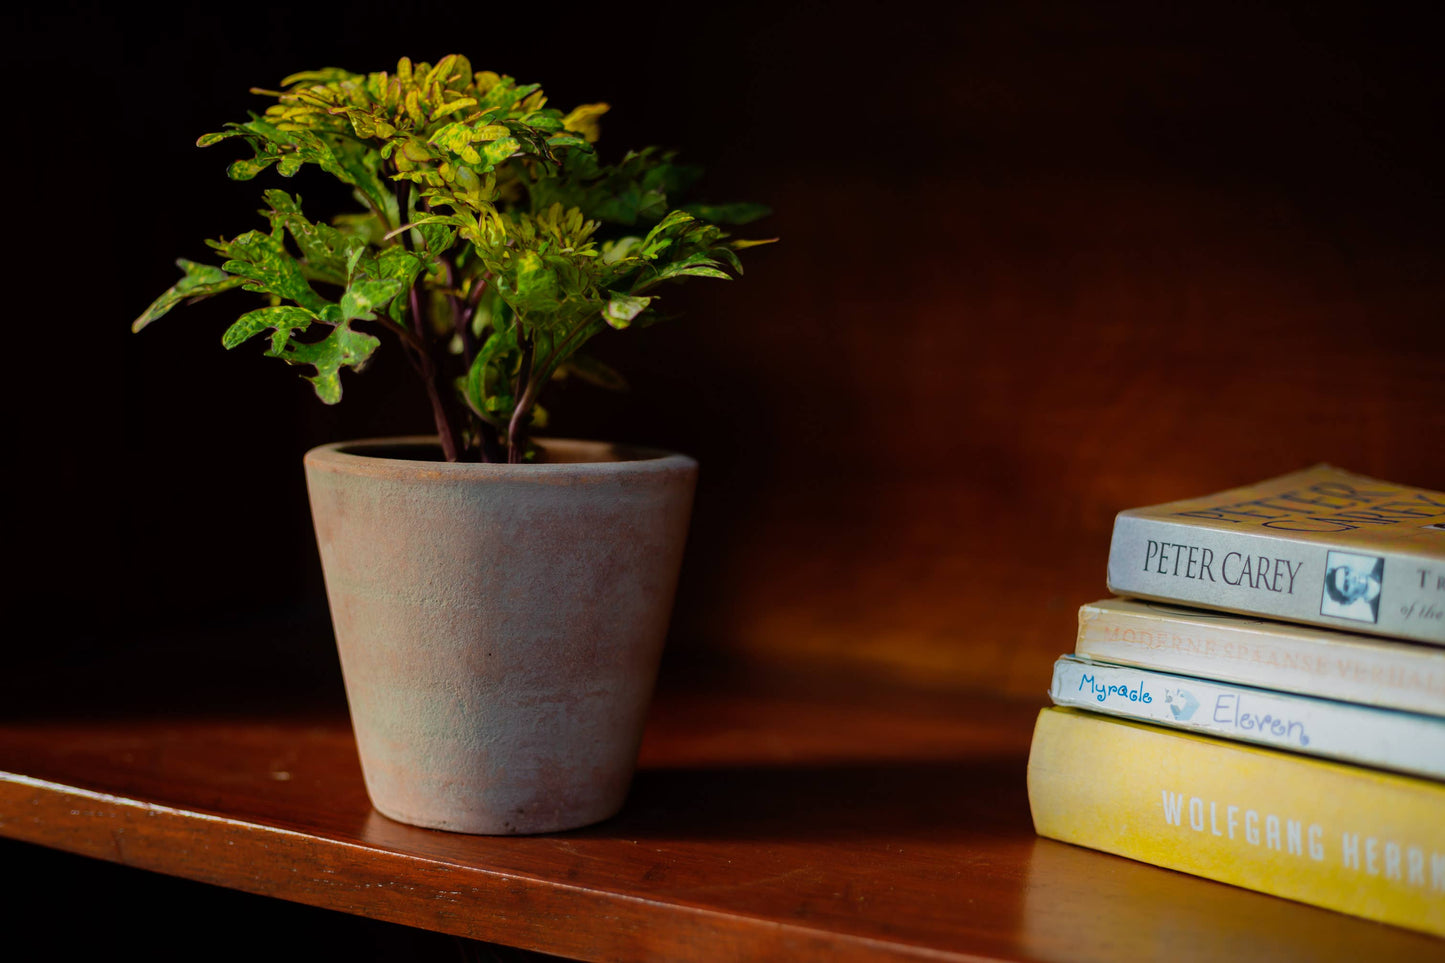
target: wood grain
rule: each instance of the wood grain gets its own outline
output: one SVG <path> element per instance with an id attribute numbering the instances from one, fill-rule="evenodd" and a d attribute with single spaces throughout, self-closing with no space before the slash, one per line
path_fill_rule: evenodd
<path id="1" fill-rule="evenodd" d="M 348 725 L 342 717 L 121 717 L 92 722 L 10 721 L 0 731 L 0 835 L 217 885 L 446 933 L 582 959 L 733 960 L 1102 960 L 1134 956 L 1171 959 L 1422 958 L 1442 952 L 1436 940 L 1033 837 L 1022 780 L 1035 705 L 806 677 L 670 682 L 655 705 L 633 794 L 621 817 L 589 829 L 549 837 L 507 838 L 460 836 L 403 826 L 376 814 L 367 803 Z"/>

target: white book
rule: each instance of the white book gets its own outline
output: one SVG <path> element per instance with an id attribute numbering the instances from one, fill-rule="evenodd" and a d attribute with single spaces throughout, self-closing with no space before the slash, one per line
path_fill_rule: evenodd
<path id="1" fill-rule="evenodd" d="M 1324 465 L 1213 495 L 1122 512 L 1116 517 L 1108 563 L 1108 588 L 1113 593 L 1337 628 L 1346 631 L 1445 644 L 1445 493 L 1380 481 Z"/>
<path id="2" fill-rule="evenodd" d="M 1445 717 L 1445 648 L 1141 600 L 1108 599 L 1081 606 L 1075 653 L 1082 657 L 1275 690 Z"/>
<path id="3" fill-rule="evenodd" d="M 1230 739 L 1437 779 L 1445 781 L 1445 718 L 1340 702 L 1065 656 L 1056 661 L 1050 693 L 1053 703 Z"/>

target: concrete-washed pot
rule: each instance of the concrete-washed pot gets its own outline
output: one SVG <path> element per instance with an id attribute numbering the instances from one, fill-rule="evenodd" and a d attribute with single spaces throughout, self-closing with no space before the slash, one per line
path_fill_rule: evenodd
<path id="1" fill-rule="evenodd" d="M 683 455 L 567 440 L 542 441 L 539 464 L 446 463 L 437 459 L 434 439 L 382 439 L 320 446 L 305 455 L 308 490 L 346 690 L 368 794 L 378 812 L 404 823 L 465 833 L 522 834 L 560 831 L 604 820 L 619 810 L 627 793 L 667 629 L 691 510 L 697 463 Z"/>

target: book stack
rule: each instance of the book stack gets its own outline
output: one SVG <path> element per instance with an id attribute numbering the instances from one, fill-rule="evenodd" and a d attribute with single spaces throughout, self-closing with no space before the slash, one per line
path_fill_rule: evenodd
<path id="1" fill-rule="evenodd" d="M 1075 652 L 1057 660 L 1050 694 L 1055 706 L 1040 712 L 1027 770 L 1031 809 L 1038 834 L 1387 923 L 1445 936 L 1445 495 L 1318 467 L 1212 496 L 1122 512 L 1116 520 L 1108 564 L 1108 588 L 1121 597 L 1082 606 Z"/>

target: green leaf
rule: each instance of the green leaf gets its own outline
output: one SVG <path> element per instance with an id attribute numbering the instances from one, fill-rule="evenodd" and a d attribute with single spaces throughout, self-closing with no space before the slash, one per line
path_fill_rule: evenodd
<path id="1" fill-rule="evenodd" d="M 611 222 L 630 226 L 662 216 L 666 210 L 667 199 L 665 194 L 655 191 L 643 191 L 633 187 L 628 187 L 609 197 L 595 199 L 589 215 Z"/>
<path id="2" fill-rule="evenodd" d="M 701 265 L 682 267 L 671 265 L 660 273 L 660 278 L 664 279 L 688 276 L 710 277 L 726 280 L 732 280 L 731 276 L 719 268 Z"/>
<path id="3" fill-rule="evenodd" d="M 653 298 L 649 297 L 637 297 L 621 294 L 613 294 L 611 298 L 600 314 L 610 327 L 618 329 L 625 329 L 641 312 L 645 310 Z"/>
<path id="4" fill-rule="evenodd" d="M 291 174 L 304 163 L 313 163 L 343 182 L 362 189 L 378 209 L 385 210 L 385 194 L 376 175 L 380 162 L 380 157 L 368 161 L 364 155 L 376 153 L 374 149 L 361 148 L 352 140 L 337 137 L 337 131 L 323 128 L 322 133 L 333 139 L 341 154 L 316 131 L 297 124 L 295 117 L 285 129 L 254 115 L 248 123 L 229 125 L 252 146 L 255 156 L 254 160 L 238 160 L 231 166 L 230 175 L 233 179 L 249 180 L 273 163 L 283 160 Z M 326 125 L 330 125 L 336 120 L 326 113 Z"/>
<path id="5" fill-rule="evenodd" d="M 455 113 L 469 107 L 474 107 L 477 103 L 476 98 L 466 97 L 445 104 L 433 111 L 433 118 Z"/>
<path id="6" fill-rule="evenodd" d="M 366 333 L 355 331 L 344 325 L 338 325 L 322 341 L 306 344 L 290 341 L 279 355 L 290 364 L 301 364 L 313 366 L 317 373 L 305 378 L 313 384 L 318 397 L 326 404 L 335 404 L 341 399 L 342 391 L 339 374 L 343 367 L 361 370 L 379 344 L 379 339 Z"/>
<path id="7" fill-rule="evenodd" d="M 274 226 L 282 226 L 290 233 L 302 254 L 306 273 L 338 285 L 345 285 L 355 261 L 365 251 L 366 243 L 363 238 L 339 230 L 327 224 L 310 222 L 301 211 L 300 198 L 295 198 L 283 191 L 272 189 L 265 192 L 264 197 L 272 209 L 269 216 Z"/>
<path id="8" fill-rule="evenodd" d="M 700 219 L 715 223 L 738 225 L 746 224 L 772 214 L 768 206 L 756 203 L 739 202 L 724 204 L 697 204 L 685 205 L 682 209 Z"/>
<path id="9" fill-rule="evenodd" d="M 347 290 L 339 302 L 344 320 L 374 320 L 374 310 L 383 307 L 406 288 L 406 284 L 398 278 L 364 279 L 356 281 Z"/>
<path id="10" fill-rule="evenodd" d="M 731 247 L 724 246 L 712 248 L 709 252 L 724 261 L 739 275 L 743 275 L 743 268 L 740 260 L 737 255 Z"/>
<path id="11" fill-rule="evenodd" d="M 555 308 L 558 296 L 559 280 L 555 271 L 536 251 L 523 251 L 516 259 L 516 269 L 510 281 L 510 295 L 507 299 L 515 309 L 519 309 L 524 313 L 531 311 L 547 312 Z"/>
<path id="12" fill-rule="evenodd" d="M 132 332 L 138 332 L 156 319 L 165 315 L 177 304 L 183 301 L 204 298 L 240 286 L 246 279 L 230 275 L 220 268 L 183 259 L 176 262 L 184 272 L 183 278 L 160 296 L 132 323 Z"/>
<path id="13" fill-rule="evenodd" d="M 246 279 L 245 288 L 292 301 L 320 316 L 328 302 L 311 289 L 298 262 L 287 252 L 279 239 L 272 235 L 251 231 L 230 242 L 217 242 L 216 247 L 231 258 L 222 265 L 223 270 Z"/>
<path id="14" fill-rule="evenodd" d="M 278 173 L 285 177 L 292 177 L 301 167 L 304 162 L 304 158 L 298 153 L 288 153 L 283 155 L 277 165 L 277 169 Z"/>
<path id="15" fill-rule="evenodd" d="M 441 147 L 462 158 L 465 162 L 475 165 L 481 163 L 481 156 L 473 145 L 473 141 L 482 139 L 470 125 L 460 122 L 454 122 L 445 125 L 431 134 L 428 143 Z M 421 163 L 428 158 L 416 157 L 409 154 L 408 158 Z"/>
<path id="16" fill-rule="evenodd" d="M 673 210 L 649 231 L 644 238 L 638 254 L 645 259 L 654 259 L 672 244 L 673 238 L 668 235 L 696 220 L 692 216 L 681 210 Z"/>
<path id="17" fill-rule="evenodd" d="M 241 316 L 227 329 L 222 338 L 222 345 L 229 350 L 258 334 L 270 330 L 274 331 L 268 355 L 279 356 L 293 334 L 305 331 L 312 323 L 313 315 L 304 309 L 292 306 L 274 306 L 255 310 Z"/>
<path id="18" fill-rule="evenodd" d="M 463 389 L 468 405 L 480 416 L 501 426 L 509 421 L 515 408 L 516 402 L 513 394 L 515 373 L 520 364 L 520 352 L 516 340 L 514 326 L 494 332 L 484 343 L 469 368 Z"/>
<path id="19" fill-rule="evenodd" d="M 384 248 L 376 257 L 364 257 L 355 265 L 356 269 L 363 277 L 377 281 L 385 281 L 394 280 L 399 282 L 402 290 L 407 290 L 412 286 L 427 268 L 429 262 L 423 256 L 409 251 L 398 245 Z"/>
<path id="20" fill-rule="evenodd" d="M 210 133 L 201 136 L 196 142 L 198 147 L 204 147 L 211 146 L 224 140 L 240 136 L 242 136 L 242 131 L 234 129 Z"/>
<path id="21" fill-rule="evenodd" d="M 549 147 L 554 149 L 561 148 L 575 148 L 586 149 L 590 146 L 584 138 L 578 135 L 569 133 L 561 133 L 550 136 L 546 142 Z"/>
<path id="22" fill-rule="evenodd" d="M 610 265 L 618 263 L 630 257 L 632 250 L 641 244 L 642 238 L 635 236 L 625 236 L 614 241 L 603 242 L 602 260 L 604 264 Z"/>
<path id="23" fill-rule="evenodd" d="M 387 219 L 388 223 L 396 223 L 398 217 L 395 197 L 381 173 L 383 162 L 379 152 L 374 147 L 347 139 L 338 139 L 332 154 L 339 169 L 345 172 L 345 177 L 337 175 L 339 179 L 356 187 L 374 211 Z"/>
<path id="24" fill-rule="evenodd" d="M 697 253 L 669 264 L 660 270 L 658 276 L 659 280 L 685 276 L 698 276 L 731 279 L 730 275 L 718 268 L 718 262 L 704 253 Z"/>
<path id="25" fill-rule="evenodd" d="M 504 137 L 490 142 L 485 145 L 482 152 L 488 168 L 493 167 L 505 160 L 520 149 L 521 143 L 514 137 Z"/>
<path id="26" fill-rule="evenodd" d="M 324 84 L 352 79 L 357 76 L 339 68 L 324 68 L 317 70 L 303 71 L 291 74 L 281 81 L 282 87 L 290 87 L 300 84 Z"/>
<path id="27" fill-rule="evenodd" d="M 499 102 L 504 102 L 508 106 L 514 106 L 522 101 L 529 95 L 541 89 L 541 85 L 535 83 L 517 86 L 512 89 L 510 96 Z"/>
<path id="28" fill-rule="evenodd" d="M 360 74 L 329 68 L 292 74 L 278 91 L 254 90 L 274 100 L 267 110 L 197 140 L 204 147 L 239 138 L 249 155 L 229 164 L 234 179 L 296 175 L 311 164 L 348 186 L 362 209 L 315 223 L 303 214 L 300 199 L 278 189 L 264 192 L 270 229 L 210 243 L 225 259 L 219 268 L 181 262 L 185 275 L 134 323 L 137 330 L 182 301 L 241 286 L 269 299 L 231 324 L 221 339 L 227 347 L 270 333 L 270 353 L 301 367 L 324 402 L 340 399 L 342 369 L 364 367 L 378 342 L 354 327 L 369 322 L 405 323 L 428 340 L 427 350 L 483 343 L 472 364 L 438 375 L 456 386 L 477 415 L 501 427 L 514 416 L 524 333 L 538 387 L 556 372 L 615 388 L 624 384 L 616 371 L 575 353 L 601 330 L 649 325 L 662 317 L 648 288 L 663 281 L 697 277 L 726 278 L 742 271 L 737 252 L 759 241 L 731 241 L 718 224 L 747 222 L 767 212 L 755 204 L 684 204 L 682 198 L 701 172 L 657 147 L 629 152 L 618 163 L 604 164 L 593 148 L 605 104 L 584 105 L 568 113 L 548 106 L 539 86 L 471 67 L 467 59 L 452 54 L 432 64 L 400 59 L 394 70 Z M 406 315 L 415 304 L 424 322 L 414 327 Z M 472 339 L 456 332 L 469 313 Z M 537 408 L 523 419 L 539 425 L 545 415 Z"/>
<path id="29" fill-rule="evenodd" d="M 253 160 L 240 159 L 234 162 L 228 167 L 228 175 L 231 179 L 241 181 L 251 180 L 278 160 L 273 157 Z"/>

